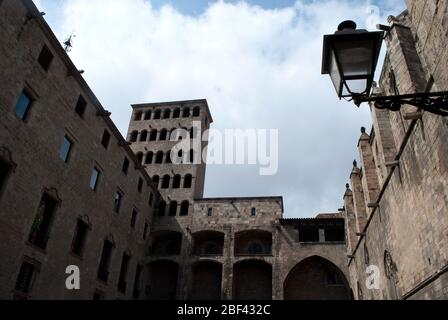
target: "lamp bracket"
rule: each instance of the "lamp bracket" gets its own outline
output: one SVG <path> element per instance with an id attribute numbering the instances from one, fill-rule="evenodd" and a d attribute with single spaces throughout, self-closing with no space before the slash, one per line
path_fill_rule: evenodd
<path id="1" fill-rule="evenodd" d="M 369 96 L 361 94 L 353 94 L 352 96 L 353 102 L 359 107 L 364 102 L 374 102 L 374 106 L 379 109 L 387 109 L 391 111 L 399 111 L 403 104 L 411 105 L 428 112 L 442 116 L 448 116 L 448 91 L 443 91 L 441 92 L 432 92 L 401 95 L 385 96 Z"/>

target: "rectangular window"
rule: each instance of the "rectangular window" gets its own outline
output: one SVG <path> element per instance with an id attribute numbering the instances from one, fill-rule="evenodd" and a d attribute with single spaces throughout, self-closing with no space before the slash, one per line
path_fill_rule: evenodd
<path id="1" fill-rule="evenodd" d="M 16 281 L 15 290 L 20 293 L 26 294 L 30 294 L 32 289 L 33 282 L 36 270 L 36 266 L 26 261 L 25 260 L 22 264 Z"/>
<path id="2" fill-rule="evenodd" d="M 119 213 L 120 207 L 121 207 L 122 199 L 123 196 L 118 190 L 115 195 L 114 202 L 114 212 Z"/>
<path id="3" fill-rule="evenodd" d="M 138 213 L 136 209 L 133 209 L 132 213 L 131 222 L 131 228 L 134 229 L 135 227 Z"/>
<path id="4" fill-rule="evenodd" d="M 120 273 L 119 277 L 118 286 L 118 290 L 123 293 L 127 292 L 126 291 L 127 281 L 127 274 L 130 257 L 129 255 L 125 254 L 123 254 Z"/>
<path id="5" fill-rule="evenodd" d="M 45 71 L 47 71 L 54 57 L 50 50 L 45 46 L 44 46 L 38 58 L 38 61 L 39 63 Z"/>
<path id="6" fill-rule="evenodd" d="M 105 239 L 102 253 L 99 267 L 98 272 L 98 279 L 103 280 L 101 281 L 107 282 L 109 274 L 110 260 L 111 260 L 113 245 L 110 241 L 106 240 Z"/>
<path id="7" fill-rule="evenodd" d="M 319 232 L 318 228 L 313 228 L 310 227 L 306 228 L 300 228 L 299 231 L 299 242 L 319 242 Z"/>
<path id="8" fill-rule="evenodd" d="M 88 224 L 81 220 L 78 220 L 72 244 L 72 253 L 80 257 L 82 257 L 86 240 L 89 227 Z"/>
<path id="9" fill-rule="evenodd" d="M 146 240 L 149 226 L 147 222 L 146 224 L 145 222 L 143 234 L 143 239 Z"/>
<path id="10" fill-rule="evenodd" d="M 128 158 L 126 157 L 125 157 L 122 168 L 122 172 L 126 174 L 128 173 L 129 165 L 130 163 Z"/>
<path id="11" fill-rule="evenodd" d="M 87 104 L 87 103 L 84 98 L 80 95 L 79 97 L 75 108 L 75 112 L 81 117 L 85 116 L 84 115 Z"/>
<path id="12" fill-rule="evenodd" d="M 208 210 L 207 214 L 209 217 L 212 216 L 213 208 L 208 208 Z"/>
<path id="13" fill-rule="evenodd" d="M 29 112 L 29 110 L 33 101 L 29 94 L 24 90 L 23 90 L 17 102 L 15 110 L 16 114 L 20 119 L 24 120 L 26 119 Z"/>
<path id="14" fill-rule="evenodd" d="M 65 136 L 64 135 L 64 139 L 61 148 L 60 152 L 60 156 L 63 161 L 67 163 L 72 147 L 73 143 L 69 137 Z"/>
<path id="15" fill-rule="evenodd" d="M 106 131 L 105 129 L 102 137 L 101 144 L 107 149 L 109 144 L 111 135 L 110 134 L 107 130 Z"/>
<path id="16" fill-rule="evenodd" d="M 29 237 L 29 242 L 38 247 L 42 249 L 46 248 L 49 237 L 52 222 L 57 203 L 53 198 L 46 194 L 44 194 L 40 202 L 31 230 Z"/>
<path id="17" fill-rule="evenodd" d="M 93 169 L 90 181 L 90 187 L 92 190 L 96 190 L 96 189 L 98 182 L 100 174 L 100 172 L 95 166 L 94 169 Z"/>
<path id="18" fill-rule="evenodd" d="M 9 173 L 11 169 L 11 165 L 5 161 L 1 159 L 0 160 L 0 192 L 2 191 L 4 186 L 6 185 L 6 181 L 9 175 Z"/>
<path id="19" fill-rule="evenodd" d="M 133 297 L 134 299 L 138 299 L 140 295 L 140 281 L 142 270 L 143 269 L 142 265 L 138 264 L 136 268 L 136 271 L 134 280 Z"/>
<path id="20" fill-rule="evenodd" d="M 143 184 L 143 180 L 144 179 L 140 178 L 139 177 L 137 190 L 140 192 L 142 192 Z"/>

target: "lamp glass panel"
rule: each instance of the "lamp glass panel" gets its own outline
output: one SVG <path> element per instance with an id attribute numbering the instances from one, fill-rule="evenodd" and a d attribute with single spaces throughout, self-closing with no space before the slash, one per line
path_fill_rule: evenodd
<path id="1" fill-rule="evenodd" d="M 340 94 L 341 80 L 341 76 L 338 67 L 335 55 L 333 50 L 331 51 L 330 68 L 330 76 L 334 86 L 338 95 Z"/>
<path id="2" fill-rule="evenodd" d="M 347 80 L 345 81 L 346 85 L 344 85 L 343 95 L 350 95 L 350 93 L 357 93 L 359 94 L 366 93 L 367 89 L 367 79 L 356 79 L 354 80 Z"/>
<path id="3" fill-rule="evenodd" d="M 342 41 L 334 43 L 335 50 L 339 60 L 341 71 L 343 77 L 354 76 L 360 76 L 372 74 L 373 47 L 374 42 L 370 40 L 357 41 Z"/>

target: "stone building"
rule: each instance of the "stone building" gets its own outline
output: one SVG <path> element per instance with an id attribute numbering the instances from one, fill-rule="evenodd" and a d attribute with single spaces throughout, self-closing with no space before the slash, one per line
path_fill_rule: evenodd
<path id="1" fill-rule="evenodd" d="M 127 140 L 123 138 L 109 117 L 110 113 L 103 108 L 31 0 L 0 0 L 0 67 L 2 71 L 0 86 L 0 254 L 0 299 L 293 299 L 351 299 L 345 253 L 344 220 L 340 213 L 323 215 L 311 219 L 283 219 L 283 197 L 221 198 L 204 198 L 205 159 L 188 150 L 178 155 L 183 160 L 180 164 L 170 157 L 170 150 L 181 140 L 187 142 L 194 136 L 202 135 L 213 121 L 206 100 L 198 100 L 134 105 Z M 78 266 L 81 278 L 80 290 L 66 289 L 67 266 Z M 207 141 L 200 141 L 200 151 L 206 147 Z"/>
<path id="2" fill-rule="evenodd" d="M 359 166 L 355 160 L 350 176 L 350 182 L 344 195 L 344 212 L 347 228 L 347 249 L 349 258 L 350 282 L 356 299 L 448 299 L 448 180 L 448 119 L 417 110 L 411 106 L 404 106 L 398 113 L 371 107 L 373 127 L 369 134 L 363 127 L 358 145 L 361 162 Z M 396 17 L 389 17 L 390 30 L 385 38 L 387 53 L 379 84 L 375 89 L 375 94 L 386 95 L 448 90 L 448 49 L 447 45 L 448 23 L 448 1 L 425 0 L 406 0 L 408 10 Z M 367 266 L 377 266 L 379 273 L 379 289 L 366 288 L 366 270 Z"/>

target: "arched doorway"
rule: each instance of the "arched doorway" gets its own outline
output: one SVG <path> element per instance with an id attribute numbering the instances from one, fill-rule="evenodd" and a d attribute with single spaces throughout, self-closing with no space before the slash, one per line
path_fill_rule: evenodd
<path id="1" fill-rule="evenodd" d="M 164 260 L 159 261 L 155 261 L 149 264 L 149 286 L 147 294 L 149 299 L 154 300 L 175 300 L 176 298 L 177 283 L 179 267 L 177 263 L 170 261 Z"/>
<path id="2" fill-rule="evenodd" d="M 221 299 L 222 266 L 220 263 L 212 261 L 203 261 L 197 263 L 193 265 L 192 270 L 192 284 L 191 299 L 196 300 L 217 300 Z"/>
<path id="3" fill-rule="evenodd" d="M 313 256 L 300 261 L 290 272 L 284 282 L 284 300 L 347 300 L 351 299 L 348 283 L 342 271 L 335 265 L 326 259 L 318 256 Z"/>
<path id="4" fill-rule="evenodd" d="M 272 300 L 272 266 L 268 263 L 258 260 L 245 260 L 235 264 L 233 270 L 233 300 Z"/>

